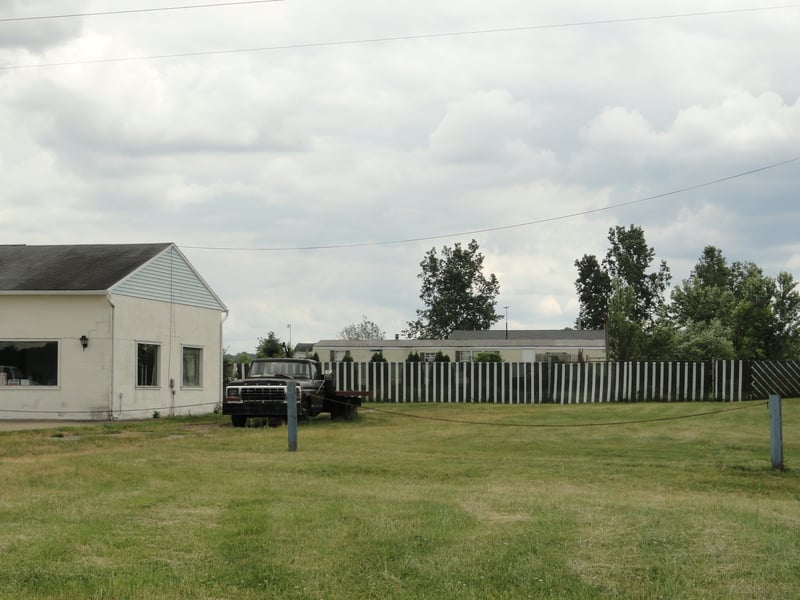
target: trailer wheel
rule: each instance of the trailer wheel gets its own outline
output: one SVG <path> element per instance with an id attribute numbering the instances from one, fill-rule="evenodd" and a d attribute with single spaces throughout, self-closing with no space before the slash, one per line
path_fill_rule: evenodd
<path id="1" fill-rule="evenodd" d="M 352 404 L 342 401 L 338 401 L 331 411 L 331 419 L 334 420 L 341 418 L 347 421 L 352 421 L 356 414 L 356 406 Z"/>
<path id="2" fill-rule="evenodd" d="M 232 426 L 237 428 L 246 427 L 247 417 L 242 415 L 231 415 Z"/>

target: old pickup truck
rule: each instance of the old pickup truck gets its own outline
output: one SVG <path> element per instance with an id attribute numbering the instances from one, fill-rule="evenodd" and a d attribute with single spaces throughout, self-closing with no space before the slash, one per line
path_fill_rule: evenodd
<path id="1" fill-rule="evenodd" d="M 322 413 L 330 413 L 331 418 L 353 419 L 363 397 L 369 394 L 365 391 L 335 391 L 335 383 L 331 374 L 322 372 L 320 363 L 314 360 L 289 358 L 255 359 L 251 364 L 248 375 L 243 379 L 232 381 L 227 385 L 222 405 L 222 415 L 230 415 L 233 427 L 245 427 L 249 418 L 265 418 L 270 426 L 280 425 L 287 420 L 287 401 L 289 382 L 295 382 L 298 420 L 305 421 Z"/>

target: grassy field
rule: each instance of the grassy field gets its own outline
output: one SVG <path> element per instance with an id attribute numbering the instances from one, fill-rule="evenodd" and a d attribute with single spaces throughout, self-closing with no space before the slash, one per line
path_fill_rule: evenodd
<path id="1" fill-rule="evenodd" d="M 422 405 L 368 405 L 355 422 L 331 422 L 321 417 L 300 428 L 298 452 L 288 453 L 286 428 L 233 429 L 225 417 L 213 416 L 0 433 L 0 598 L 209 598 L 222 599 L 309 598 L 788 598 L 800 595 L 800 400 L 786 400 L 783 407 L 786 472 L 770 469 L 769 415 L 765 403 L 641 404 L 564 406 Z"/>

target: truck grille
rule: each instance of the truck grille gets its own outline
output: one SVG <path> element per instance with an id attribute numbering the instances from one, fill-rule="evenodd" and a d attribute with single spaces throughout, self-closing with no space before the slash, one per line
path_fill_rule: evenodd
<path id="1" fill-rule="evenodd" d="M 285 387 L 279 387 L 245 386 L 240 388 L 240 397 L 243 402 L 284 402 L 286 398 Z"/>

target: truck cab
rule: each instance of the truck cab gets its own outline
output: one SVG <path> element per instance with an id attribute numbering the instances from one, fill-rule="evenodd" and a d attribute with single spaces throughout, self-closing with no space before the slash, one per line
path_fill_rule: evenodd
<path id="1" fill-rule="evenodd" d="M 233 427 L 245 427 L 248 418 L 267 418 L 269 425 L 279 425 L 287 420 L 287 392 L 290 381 L 296 383 L 297 416 L 299 420 L 305 420 L 325 410 L 326 385 L 326 381 L 319 362 L 308 359 L 282 358 L 255 359 L 251 364 L 248 375 L 243 379 L 231 381 L 226 387 L 226 391 L 222 406 L 222 414 L 231 416 Z"/>

